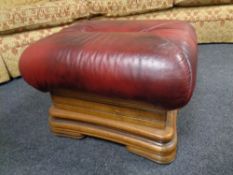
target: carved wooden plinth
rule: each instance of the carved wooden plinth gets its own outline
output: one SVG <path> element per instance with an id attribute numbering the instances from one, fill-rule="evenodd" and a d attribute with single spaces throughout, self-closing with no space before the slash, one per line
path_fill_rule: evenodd
<path id="1" fill-rule="evenodd" d="M 58 135 L 81 139 L 84 136 L 91 136 L 108 140 L 125 145 L 129 151 L 135 153 L 158 163 L 162 163 L 164 164 L 169 163 L 175 159 L 177 143 L 176 120 L 177 112 L 176 110 L 172 111 L 165 110 L 148 103 L 130 100 L 112 98 L 108 98 L 87 93 L 65 90 L 55 90 L 51 92 L 52 100 L 53 104 L 49 111 L 50 114 L 49 123 L 53 132 Z"/>

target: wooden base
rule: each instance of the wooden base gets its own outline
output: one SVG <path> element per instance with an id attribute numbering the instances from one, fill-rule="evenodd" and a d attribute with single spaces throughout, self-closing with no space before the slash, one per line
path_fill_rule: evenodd
<path id="1" fill-rule="evenodd" d="M 165 164 L 172 162 L 175 158 L 176 154 L 177 141 L 176 122 L 177 110 L 171 111 L 159 108 L 151 104 L 143 102 L 113 98 L 108 98 L 87 93 L 70 91 L 62 89 L 64 90 L 55 90 L 51 93 L 53 104 L 50 109 L 49 113 L 50 113 L 49 123 L 53 132 L 58 135 L 71 137 L 79 139 L 86 135 L 100 138 L 116 142 L 125 145 L 129 151 L 154 161 L 158 163 Z"/>

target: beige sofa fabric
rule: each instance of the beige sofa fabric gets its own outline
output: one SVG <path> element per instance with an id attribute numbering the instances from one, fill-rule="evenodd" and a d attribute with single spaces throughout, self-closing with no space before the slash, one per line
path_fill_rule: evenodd
<path id="1" fill-rule="evenodd" d="M 12 33 L 20 31 L 27 30 L 42 28 L 60 25 L 64 24 L 69 23 L 77 19 L 89 16 L 88 8 L 85 0 L 61 0 L 57 1 L 40 3 L 36 3 L 32 5 L 28 5 L 18 6 L 11 8 L 0 9 L 0 34 Z"/>
<path id="2" fill-rule="evenodd" d="M 108 16 L 123 16 L 127 15 L 143 13 L 151 11 L 155 11 L 169 8 L 173 6 L 173 0 L 87 0 L 89 8 L 91 14 L 100 14 Z"/>
<path id="3" fill-rule="evenodd" d="M 21 5 L 31 4 L 42 1 L 47 1 L 45 0 L 0 0 L 0 9 L 3 8 L 7 7 L 11 7 Z M 48 1 L 50 0 L 46 0 Z"/>
<path id="4" fill-rule="evenodd" d="M 2 58 L 0 54 L 0 83 L 5 82 L 9 80 L 10 80 L 9 74 L 6 68 L 5 63 L 4 63 Z"/>

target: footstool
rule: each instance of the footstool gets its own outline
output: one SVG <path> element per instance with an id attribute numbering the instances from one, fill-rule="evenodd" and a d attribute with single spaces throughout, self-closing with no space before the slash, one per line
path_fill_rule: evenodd
<path id="1" fill-rule="evenodd" d="M 79 22 L 59 32 L 32 44 L 25 50 L 20 59 L 20 70 L 25 81 L 35 88 L 45 92 L 50 92 L 52 100 L 52 105 L 49 111 L 49 123 L 52 131 L 57 135 L 80 139 L 84 136 L 91 136 L 108 140 L 125 145 L 129 151 L 159 163 L 169 163 L 175 159 L 177 147 L 176 117 L 178 110 L 189 102 L 195 86 L 197 62 L 197 44 L 195 31 L 188 23 L 177 21 L 155 21 L 87 21 Z"/>

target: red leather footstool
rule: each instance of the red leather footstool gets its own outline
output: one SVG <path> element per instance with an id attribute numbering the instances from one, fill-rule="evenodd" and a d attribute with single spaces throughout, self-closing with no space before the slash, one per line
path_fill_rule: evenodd
<path id="1" fill-rule="evenodd" d="M 87 21 L 76 23 L 70 27 L 30 45 L 23 53 L 20 60 L 20 70 L 23 77 L 30 85 L 42 91 L 51 93 L 53 103 L 49 111 L 50 116 L 49 123 L 53 132 L 58 135 L 76 138 L 81 138 L 86 135 L 105 139 L 126 145 L 128 150 L 159 163 L 169 163 L 175 159 L 177 144 L 176 119 L 178 109 L 187 104 L 191 98 L 195 85 L 197 61 L 197 44 L 195 31 L 188 23 L 177 21 Z"/>

